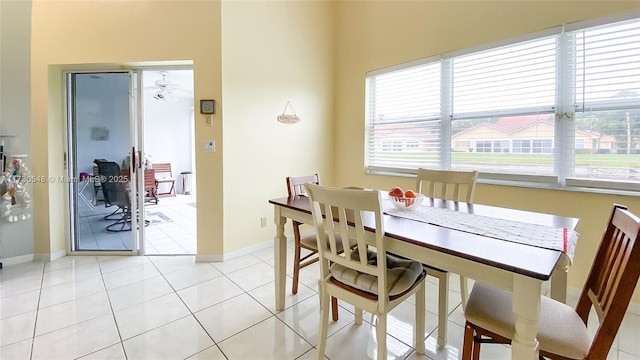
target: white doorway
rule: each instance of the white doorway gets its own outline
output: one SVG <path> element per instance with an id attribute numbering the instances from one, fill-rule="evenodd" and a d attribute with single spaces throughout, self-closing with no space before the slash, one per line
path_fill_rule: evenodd
<path id="1" fill-rule="evenodd" d="M 143 104 L 144 146 L 147 160 L 152 164 L 169 164 L 172 173 L 155 174 L 158 178 L 170 176 L 175 182 L 166 181 L 158 183 L 158 204 L 147 203 L 146 214 L 152 225 L 145 229 L 145 254 L 152 255 L 196 254 L 196 220 L 195 171 L 193 69 L 152 68 L 144 70 L 142 75 L 143 83 Z"/>
<path id="2" fill-rule="evenodd" d="M 146 68 L 129 71 L 84 72 L 77 78 L 86 80 L 81 91 L 70 91 L 67 108 L 70 115 L 68 131 L 70 176 L 79 178 L 70 188 L 71 220 L 72 226 L 71 251 L 108 252 L 123 251 L 135 254 L 163 255 L 196 254 L 196 224 L 193 87 L 193 72 L 191 68 Z M 131 213 L 139 213 L 132 221 L 146 226 L 112 226 L 113 217 L 107 217 L 114 209 L 101 186 L 95 186 L 96 167 L 93 161 L 104 157 L 124 170 L 133 162 L 139 164 L 136 176 L 133 170 L 130 175 L 140 183 Z M 129 88 L 124 86 L 112 87 L 105 80 L 117 77 L 114 72 L 134 80 Z M 123 103 L 118 114 L 112 112 L 114 98 L 130 99 L 131 113 L 125 115 Z M 155 167 L 162 163 L 167 164 L 171 172 L 155 172 Z M 172 177 L 174 181 L 153 181 Z M 131 157 L 132 148 L 137 155 L 135 160 Z M 92 176 L 87 183 L 86 175 Z"/>

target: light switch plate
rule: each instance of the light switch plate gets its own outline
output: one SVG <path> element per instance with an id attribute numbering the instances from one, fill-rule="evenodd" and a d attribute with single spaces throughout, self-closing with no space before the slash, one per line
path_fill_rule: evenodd
<path id="1" fill-rule="evenodd" d="M 204 144 L 204 151 L 207 152 L 215 152 L 215 140 L 206 140 Z"/>

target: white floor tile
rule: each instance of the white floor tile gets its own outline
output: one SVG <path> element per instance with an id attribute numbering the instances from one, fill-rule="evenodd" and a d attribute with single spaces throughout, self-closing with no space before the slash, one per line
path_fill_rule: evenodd
<path id="1" fill-rule="evenodd" d="M 129 267 L 104 274 L 103 278 L 105 285 L 108 290 L 113 289 L 130 284 L 155 277 L 161 275 L 152 264 L 147 262 L 145 264 Z"/>
<path id="2" fill-rule="evenodd" d="M 0 319 L 2 319 L 36 310 L 38 305 L 38 300 L 40 293 L 39 289 L 11 296 L 1 297 L 0 300 Z"/>
<path id="3" fill-rule="evenodd" d="M 126 354 L 128 359 L 184 359 L 200 352 L 214 345 L 213 341 L 208 337 L 206 333 L 193 317 L 190 315 L 181 319 L 144 333 L 123 342 Z"/>
<path id="4" fill-rule="evenodd" d="M 227 274 L 225 275 L 245 291 L 249 291 L 274 281 L 274 268 L 271 266 L 261 262 Z"/>
<path id="5" fill-rule="evenodd" d="M 86 280 L 65 283 L 49 287 L 43 288 L 41 292 L 39 306 L 41 309 L 47 307 L 83 297 L 105 292 L 106 292 L 102 278 L 98 276 L 99 277 L 92 277 Z"/>
<path id="6" fill-rule="evenodd" d="M 193 285 L 222 276 L 222 273 L 215 268 L 209 263 L 195 263 L 188 267 L 164 274 L 164 277 L 175 290 L 180 290 Z"/>
<path id="7" fill-rule="evenodd" d="M 115 311 L 115 317 L 122 339 L 127 339 L 184 317 L 190 314 L 190 312 L 176 294 L 172 293 L 120 310 Z"/>
<path id="8" fill-rule="evenodd" d="M 51 262 L 45 263 L 45 272 L 59 270 L 67 268 L 78 268 L 83 265 L 90 264 L 97 264 L 97 259 L 93 256 L 66 256 Z"/>
<path id="9" fill-rule="evenodd" d="M 2 298 L 17 295 L 28 292 L 38 290 L 40 289 L 42 282 L 42 274 L 38 275 L 28 276 L 14 278 L 4 279 L 1 280 L 0 293 L 0 298 Z"/>
<path id="10" fill-rule="evenodd" d="M 158 269 L 162 274 L 166 274 L 172 272 L 187 268 L 187 269 L 193 267 L 195 263 L 195 256 L 149 256 L 148 258 Z"/>
<path id="11" fill-rule="evenodd" d="M 0 359 L 7 360 L 20 360 L 29 359 L 31 354 L 32 342 L 31 337 L 29 339 L 9 345 L 0 347 Z"/>
<path id="12" fill-rule="evenodd" d="M 277 312 L 275 308 L 275 284 L 272 282 L 247 292 L 273 313 Z M 302 301 L 310 297 L 314 297 L 318 299 L 316 291 L 301 284 L 299 286 L 297 294 L 292 294 L 291 286 L 292 284 L 291 278 L 287 277 L 285 291 L 285 309 Z"/>
<path id="13" fill-rule="evenodd" d="M 109 290 L 108 293 L 111 304 L 113 310 L 119 310 L 168 294 L 173 293 L 173 290 L 167 282 L 162 276 L 157 276 L 152 278 L 137 282 L 113 289 Z"/>
<path id="14" fill-rule="evenodd" d="M 217 346 L 212 346 L 188 358 L 190 360 L 227 360 L 227 358 L 225 357 Z"/>
<path id="15" fill-rule="evenodd" d="M 325 355 L 332 360 L 371 359 L 375 359 L 377 352 L 377 343 L 375 339 L 375 328 L 364 321 L 362 325 L 358 325 L 352 324 L 345 327 L 328 338 Z M 387 348 L 387 359 L 404 359 L 414 350 L 400 341 L 388 335 L 386 340 Z"/>
<path id="16" fill-rule="evenodd" d="M 290 307 L 284 311 L 279 313 L 277 317 L 283 321 L 297 333 L 314 346 L 318 345 L 318 334 L 320 322 L 319 301 L 318 296 L 312 296 Z M 354 322 L 354 315 L 342 307 L 339 307 L 338 321 L 334 321 L 330 318 L 328 332 L 329 336 L 346 326 Z"/>
<path id="17" fill-rule="evenodd" d="M 37 360 L 41 359 L 45 360 L 77 358 L 94 352 L 120 342 L 112 313 L 104 316 L 48 333 L 34 338 L 32 360 Z"/>
<path id="18" fill-rule="evenodd" d="M 106 293 L 100 293 L 98 294 L 84 297 L 44 308 L 39 310 L 36 325 L 36 336 L 72 325 L 76 324 L 108 314 L 112 313 Z"/>
<path id="19" fill-rule="evenodd" d="M 24 314 L 17 315 L 0 320 L 0 346 L 3 346 L 15 343 L 33 337 L 33 333 L 35 325 L 36 311 L 32 311 Z"/>
<path id="20" fill-rule="evenodd" d="M 196 318 L 204 327 L 215 342 L 220 342 L 235 334 L 272 316 L 273 314 L 258 302 L 245 293 L 217 304 L 195 313 Z"/>
<path id="21" fill-rule="evenodd" d="M 126 360 L 122 344 L 119 343 L 89 354 L 80 358 L 80 359 L 85 360 Z"/>
<path id="22" fill-rule="evenodd" d="M 44 288 L 63 284 L 76 281 L 93 280 L 100 280 L 101 276 L 100 267 L 96 264 L 87 263 L 76 267 L 70 267 L 44 273 L 42 280 L 42 287 Z"/>
<path id="23" fill-rule="evenodd" d="M 241 294 L 243 291 L 231 281 L 225 277 L 219 277 L 187 288 L 177 292 L 180 297 L 192 312 L 196 312 Z"/>
<path id="24" fill-rule="evenodd" d="M 225 355 L 230 359 L 254 359 L 269 360 L 294 359 L 308 351 L 312 346 L 293 331 L 282 322 L 275 317 L 271 317 L 266 320 L 218 344 Z"/>
<path id="25" fill-rule="evenodd" d="M 228 274 L 232 272 L 236 271 L 261 262 L 260 259 L 252 255 L 246 255 L 239 257 L 235 258 L 222 262 L 216 262 L 212 263 L 213 266 L 224 274 Z"/>
<path id="26" fill-rule="evenodd" d="M 50 263 L 36 262 L 5 267 L 0 272 L 0 359 L 154 359 L 158 358 L 195 359 L 315 359 L 319 316 L 317 286 L 319 270 L 314 265 L 302 270 L 299 294 L 291 295 L 291 276 L 286 277 L 285 311 L 275 311 L 273 273 L 273 248 L 266 249 L 222 263 L 195 263 L 193 256 L 153 257 L 111 256 L 65 257 Z M 449 289 L 448 345 L 442 349 L 436 348 L 437 281 L 429 278 L 427 293 L 426 356 L 418 356 L 413 349 L 413 297 L 390 313 L 387 340 L 391 358 L 418 360 L 452 360 L 459 359 L 463 333 L 464 315 L 461 309 L 457 278 L 452 274 Z M 336 324 L 331 320 L 326 360 L 368 358 L 375 347 L 367 314 L 362 326 L 353 326 L 353 307 L 340 301 L 340 319 Z M 640 360 L 640 350 L 636 339 L 640 337 L 640 314 L 628 312 L 606 360 Z M 510 348 L 503 345 L 482 344 L 482 359 L 495 360 L 510 359 Z M 177 226 L 163 226 L 158 232 L 176 233 Z M 184 228 L 176 244 L 187 241 Z M 286 246 L 292 254 L 292 241 Z"/>

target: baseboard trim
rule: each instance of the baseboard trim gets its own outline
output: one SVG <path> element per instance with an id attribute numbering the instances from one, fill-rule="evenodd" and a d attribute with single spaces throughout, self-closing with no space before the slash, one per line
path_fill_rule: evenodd
<path id="1" fill-rule="evenodd" d="M 264 242 L 251 246 L 232 251 L 224 254 L 224 260 L 229 260 L 250 254 L 257 251 L 273 246 L 273 240 L 269 240 Z"/>
<path id="2" fill-rule="evenodd" d="M 224 261 L 224 259 L 223 255 L 217 254 L 211 254 L 207 255 L 203 254 L 197 254 L 195 258 L 195 262 L 220 262 Z"/>
<path id="3" fill-rule="evenodd" d="M 23 255 L 7 258 L 2 258 L 0 262 L 2 263 L 3 267 L 6 266 L 16 265 L 18 264 L 30 262 L 34 260 L 34 254 L 26 254 L 28 255 Z"/>
<path id="4" fill-rule="evenodd" d="M 59 251 L 52 253 L 37 253 L 33 255 L 33 259 L 38 261 L 42 261 L 49 262 L 56 260 L 63 257 L 67 255 L 65 250 L 59 250 Z"/>

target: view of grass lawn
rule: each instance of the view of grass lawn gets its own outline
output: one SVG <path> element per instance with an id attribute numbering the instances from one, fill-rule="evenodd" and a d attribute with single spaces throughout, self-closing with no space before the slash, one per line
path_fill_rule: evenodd
<path id="1" fill-rule="evenodd" d="M 528 164 L 549 165 L 553 164 L 554 158 L 553 154 L 527 154 L 505 153 L 478 153 L 452 152 L 452 162 L 459 162 L 503 164 Z M 624 154 L 576 154 L 575 161 L 576 166 L 595 166 L 618 167 L 640 167 L 640 156 L 635 154 L 628 155 Z M 375 156 L 376 159 L 382 161 L 387 160 L 400 163 L 405 162 L 409 163 L 420 162 L 424 163 L 437 162 L 438 158 L 438 154 L 434 152 L 378 152 Z"/>

